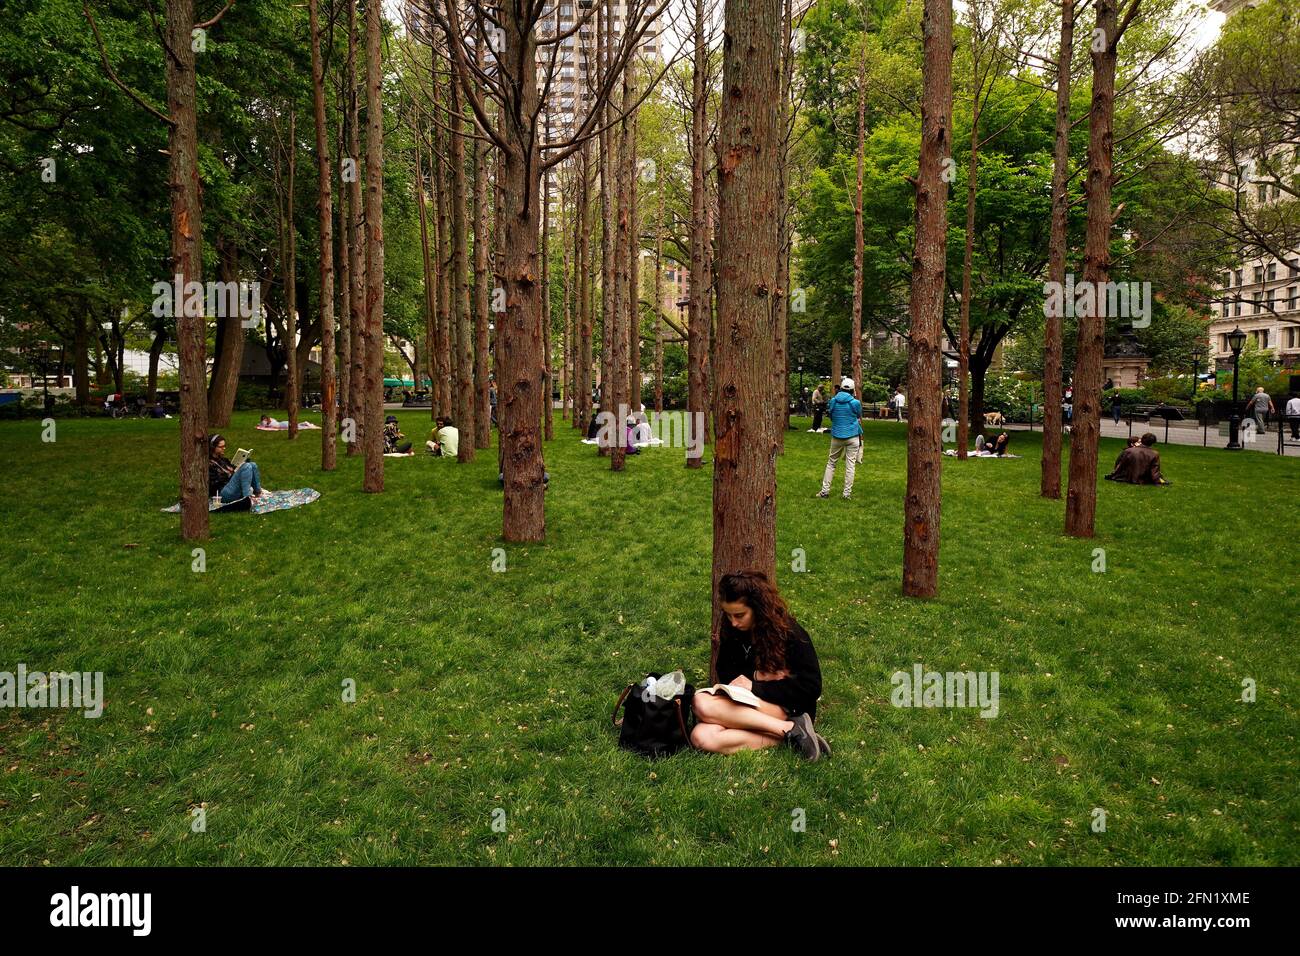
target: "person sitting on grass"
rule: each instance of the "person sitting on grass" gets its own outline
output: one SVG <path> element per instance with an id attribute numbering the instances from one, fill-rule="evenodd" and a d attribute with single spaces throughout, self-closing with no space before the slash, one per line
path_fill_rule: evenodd
<path id="1" fill-rule="evenodd" d="M 600 429 L 600 423 L 599 421 L 600 409 L 598 405 L 592 408 L 591 418 L 587 430 L 587 439 L 592 441 L 596 439 Z"/>
<path id="2" fill-rule="evenodd" d="M 231 461 L 225 457 L 226 441 L 221 434 L 213 434 L 209 440 L 209 463 L 208 490 L 210 498 L 219 496 L 222 504 L 228 504 L 246 498 L 257 498 L 263 494 L 258 467 L 254 461 L 246 461 L 236 469 Z"/>
<path id="3" fill-rule="evenodd" d="M 986 452 L 993 456 L 1001 457 L 1006 455 L 1009 442 L 1009 436 L 1005 431 L 998 435 L 994 441 L 986 445 Z"/>
<path id="4" fill-rule="evenodd" d="M 831 753 L 828 743 L 815 732 L 813 724 L 822 684 L 818 658 L 807 632 L 797 623 L 769 578 L 761 572 L 742 572 L 722 576 L 717 593 L 724 611 L 717 660 L 718 681 L 747 689 L 761 701 L 757 708 L 734 702 L 722 693 L 703 690 L 694 695 L 693 706 L 698 722 L 691 732 L 691 742 L 699 750 L 728 754 L 747 749 L 757 750 L 784 743 L 812 762 Z"/>
<path id="5" fill-rule="evenodd" d="M 401 431 L 396 416 L 388 415 L 385 419 L 385 423 L 383 431 L 384 454 L 406 454 L 410 452 L 412 445 L 411 441 L 402 441 L 405 437 Z"/>
<path id="6" fill-rule="evenodd" d="M 625 428 L 625 454 L 630 455 L 639 454 L 641 449 L 636 444 L 636 435 L 637 421 L 634 415 L 629 415 L 626 421 Z"/>
<path id="7" fill-rule="evenodd" d="M 459 434 L 451 419 L 445 416 L 438 416 L 435 421 L 436 425 L 426 446 L 430 453 L 442 457 L 458 457 Z"/>
<path id="8" fill-rule="evenodd" d="M 1160 471 L 1160 455 L 1154 449 L 1157 439 L 1154 433 L 1148 432 L 1142 435 L 1139 443 L 1125 448 L 1117 458 L 1112 473 L 1105 476 L 1106 480 L 1137 484 L 1160 485 L 1172 484 L 1163 477 Z"/>

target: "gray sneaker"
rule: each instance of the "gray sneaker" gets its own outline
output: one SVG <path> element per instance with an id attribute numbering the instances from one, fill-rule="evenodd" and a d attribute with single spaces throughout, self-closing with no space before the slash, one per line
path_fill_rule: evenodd
<path id="1" fill-rule="evenodd" d="M 828 492 L 823 491 L 819 491 L 814 497 L 820 499 L 825 499 L 829 497 Z"/>
<path id="2" fill-rule="evenodd" d="M 828 757 L 832 755 L 832 748 L 823 736 L 816 734 L 816 738 L 822 757 Z"/>
<path id="3" fill-rule="evenodd" d="M 806 759 L 814 762 L 821 758 L 821 749 L 818 744 L 812 721 L 807 713 L 801 713 L 792 718 L 793 728 L 785 734 L 785 743 Z"/>

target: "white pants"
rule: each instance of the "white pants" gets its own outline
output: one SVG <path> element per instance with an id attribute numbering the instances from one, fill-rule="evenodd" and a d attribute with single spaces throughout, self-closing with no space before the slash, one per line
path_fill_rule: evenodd
<path id="1" fill-rule="evenodd" d="M 828 460 L 823 477 L 821 490 L 823 494 L 829 494 L 837 463 L 847 450 L 843 495 L 851 494 L 857 464 L 860 457 L 861 438 L 856 436 L 847 439 L 832 438 Z"/>

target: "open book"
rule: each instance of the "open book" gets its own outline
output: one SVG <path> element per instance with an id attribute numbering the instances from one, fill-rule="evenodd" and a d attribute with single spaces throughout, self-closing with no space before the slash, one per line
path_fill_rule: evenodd
<path id="1" fill-rule="evenodd" d="M 231 463 L 236 470 L 251 458 L 252 450 L 240 448 L 237 452 Z"/>
<path id="2" fill-rule="evenodd" d="M 696 693 L 721 693 L 727 696 L 736 703 L 756 708 L 760 706 L 761 700 L 749 690 L 736 685 L 724 684 L 716 684 L 711 687 L 699 689 Z"/>

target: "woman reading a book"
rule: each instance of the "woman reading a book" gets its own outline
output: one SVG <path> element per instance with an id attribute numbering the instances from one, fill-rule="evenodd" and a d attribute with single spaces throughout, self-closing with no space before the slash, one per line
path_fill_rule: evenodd
<path id="1" fill-rule="evenodd" d="M 255 462 L 245 461 L 237 467 L 225 456 L 226 440 L 219 434 L 213 434 L 209 440 L 209 495 L 213 497 L 219 496 L 223 505 L 248 497 L 259 497 L 262 493 L 259 470 Z"/>
<path id="2" fill-rule="evenodd" d="M 723 616 L 717 662 L 718 685 L 695 692 L 692 705 L 698 721 L 690 736 L 696 749 L 727 754 L 746 749 L 760 749 L 784 743 L 807 759 L 816 760 L 831 753 L 829 745 L 812 727 L 821 690 L 821 675 L 817 656 L 807 632 L 793 619 L 783 599 L 766 575 L 757 571 L 724 575 L 718 584 Z"/>

